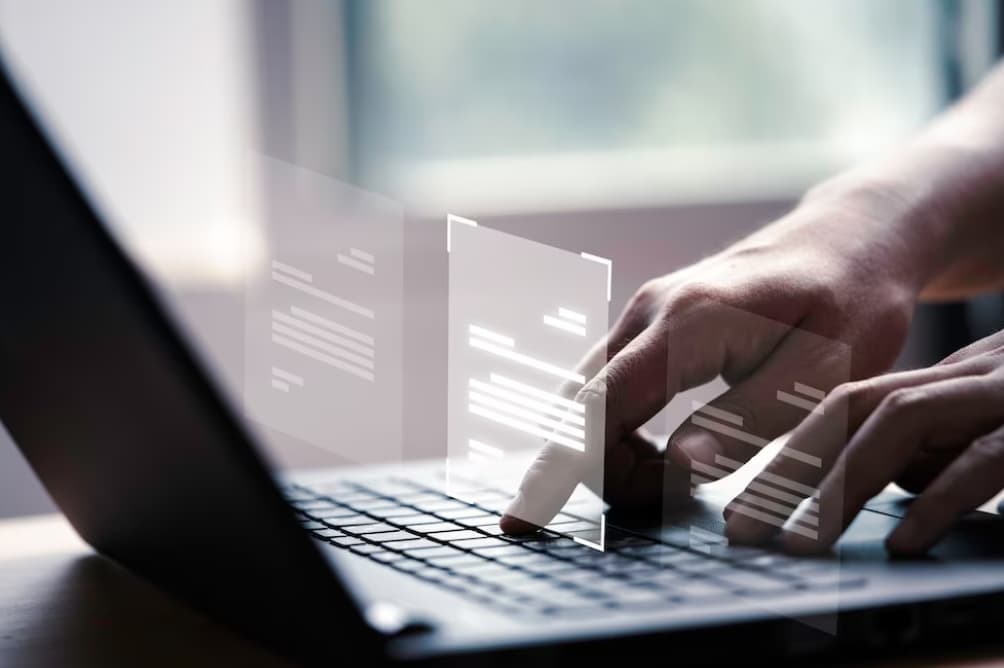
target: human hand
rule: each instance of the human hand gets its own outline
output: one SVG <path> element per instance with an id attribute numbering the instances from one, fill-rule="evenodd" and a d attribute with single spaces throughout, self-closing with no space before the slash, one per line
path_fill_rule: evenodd
<path id="1" fill-rule="evenodd" d="M 716 455 L 746 462 L 758 449 L 750 443 L 687 423 L 672 436 L 664 453 L 640 428 L 676 394 L 721 376 L 731 388 L 709 405 L 743 418 L 745 429 L 768 441 L 792 429 L 806 413 L 776 400 L 776 391 L 799 381 L 827 391 L 848 379 L 870 376 L 888 369 L 903 343 L 918 292 L 924 283 L 922 252 L 913 213 L 902 206 L 903 200 L 880 189 L 829 187 L 812 192 L 792 213 L 728 249 L 693 266 L 648 282 L 636 293 L 604 341 L 593 350 L 592 357 L 606 355 L 610 362 L 577 393 L 576 400 L 605 411 L 605 499 L 615 506 L 648 506 L 666 494 L 683 498 L 689 494 L 691 461 L 714 464 Z M 545 524 L 559 511 L 579 481 L 570 462 L 573 456 L 561 446 L 548 443 L 523 477 L 520 489 L 500 524 L 507 533 L 523 533 Z M 833 345 L 806 344 L 807 338 L 787 336 L 796 326 Z M 853 348 L 853 367 L 847 370 L 842 350 Z M 601 366 L 602 360 L 585 360 L 583 367 Z"/>
<path id="2" fill-rule="evenodd" d="M 980 505 L 1004 489 L 1004 330 L 957 352 L 931 368 L 891 374 L 838 387 L 821 405 L 822 412 L 812 415 L 795 430 L 784 447 L 818 456 L 824 464 L 818 469 L 779 455 L 751 485 L 769 485 L 768 477 L 777 476 L 817 489 L 817 537 L 791 529 L 797 522 L 797 513 L 779 535 L 782 546 L 797 552 L 814 552 L 827 549 L 835 542 L 869 499 L 894 480 L 919 494 L 896 529 L 887 537 L 887 548 L 894 553 L 913 554 L 927 551 L 959 515 Z M 726 508 L 728 538 L 740 542 L 761 542 L 774 534 L 777 528 L 735 510 L 750 492 L 750 487 Z"/>

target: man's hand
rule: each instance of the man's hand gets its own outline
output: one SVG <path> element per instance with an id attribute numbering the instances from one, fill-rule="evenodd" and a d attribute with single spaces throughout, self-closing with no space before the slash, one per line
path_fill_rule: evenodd
<path id="1" fill-rule="evenodd" d="M 727 411 L 748 430 L 767 440 L 792 428 L 804 414 L 776 402 L 776 391 L 799 381 L 827 391 L 844 381 L 865 378 L 886 370 L 900 349 L 917 297 L 954 299 L 1004 286 L 1004 195 L 1004 64 L 906 146 L 817 186 L 791 214 L 720 254 L 643 286 L 584 369 L 598 367 L 606 350 L 610 360 L 577 396 L 582 403 L 606 405 L 604 495 L 615 505 L 650 504 L 664 492 L 683 495 L 690 487 L 686 469 L 694 462 L 714 465 L 716 456 L 737 463 L 747 460 L 754 450 L 746 441 L 699 429 L 690 422 L 672 436 L 664 455 L 639 428 L 679 392 L 721 375 L 731 388 L 711 405 Z M 507 532 L 525 531 L 551 520 L 577 484 L 574 459 L 561 446 L 547 445 L 523 478 L 519 494 L 500 523 Z M 872 421 L 890 431 L 895 420 L 871 418 L 848 445 L 829 443 L 827 447 L 840 449 L 843 465 L 827 464 L 829 482 L 844 469 L 856 472 L 861 463 Z M 991 455 L 1000 439 L 982 438 L 937 479 L 939 492 L 945 476 Z M 788 336 L 787 332 L 807 331 L 851 349 L 852 365 L 848 374 L 831 348 L 801 344 L 808 338 Z M 885 411 L 911 420 L 916 406 L 894 392 Z M 848 490 L 855 504 L 875 480 L 913 472 L 916 467 L 884 472 Z M 909 519 L 891 540 L 892 546 L 917 547 L 907 541 L 917 522 Z M 832 541 L 857 509 L 851 507 L 823 531 Z M 907 443 L 884 443 L 893 456 L 913 454 Z M 848 401 L 852 412 L 862 405 L 843 389 L 832 401 Z M 738 537 L 751 530 L 733 517 L 730 532 Z M 746 325 L 733 317 L 737 312 L 754 314 Z M 907 382 L 901 375 L 875 382 Z M 974 485 L 969 493 L 978 497 L 985 489 Z M 946 374 L 940 366 L 926 373 Z M 924 406 L 917 395 L 904 395 Z M 856 392 L 871 385 L 851 385 Z M 930 502 L 918 500 L 921 512 Z"/>
<path id="2" fill-rule="evenodd" d="M 816 190 L 790 215 L 727 250 L 686 269 L 652 281 L 639 290 L 594 356 L 606 351 L 610 362 L 576 396 L 585 404 L 605 403 L 606 456 L 604 495 L 614 506 L 640 506 L 654 503 L 665 493 L 685 497 L 690 490 L 689 467 L 692 460 L 715 465 L 715 455 L 746 462 L 758 449 L 747 442 L 688 424 L 674 433 L 664 453 L 639 429 L 677 393 L 721 376 L 731 387 L 710 406 L 742 417 L 745 430 L 770 440 L 793 428 L 805 412 L 776 401 L 776 391 L 800 381 L 828 391 L 850 377 L 863 378 L 887 370 L 901 347 L 924 276 L 915 269 L 924 263 L 914 255 L 919 245 L 905 245 L 913 212 L 902 206 L 903 201 L 878 189 L 846 191 L 834 188 Z M 515 534 L 544 524 L 559 511 L 577 482 L 567 451 L 549 443 L 526 474 L 501 527 Z M 807 339 L 788 335 L 796 328 L 833 342 L 833 346 L 807 344 Z M 850 376 L 840 349 L 855 351 Z"/>
<path id="3" fill-rule="evenodd" d="M 838 387 L 823 403 L 823 410 L 798 426 L 784 447 L 820 457 L 823 467 L 808 467 L 779 454 L 751 484 L 751 488 L 767 483 L 767 478 L 777 475 L 818 490 L 818 535 L 815 539 L 789 529 L 780 531 L 782 545 L 795 552 L 814 552 L 830 548 L 869 499 L 894 480 L 909 490 L 921 492 L 896 530 L 887 538 L 887 547 L 894 553 L 921 553 L 930 547 L 959 515 L 984 503 L 1004 488 L 1004 330 L 963 349 L 930 368 L 891 374 Z M 777 533 L 775 527 L 726 508 L 728 538 L 740 542 L 760 542 Z M 852 436 L 845 440 L 843 425 L 832 425 L 832 420 L 850 421 Z M 743 502 L 741 494 L 731 506 Z"/>

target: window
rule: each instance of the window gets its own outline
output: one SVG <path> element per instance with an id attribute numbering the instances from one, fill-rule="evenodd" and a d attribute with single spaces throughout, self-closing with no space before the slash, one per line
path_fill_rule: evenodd
<path id="1" fill-rule="evenodd" d="M 824 174 L 904 137 L 945 102 L 941 33 L 943 4 L 934 0 L 836 0 L 807 3 L 802 0 L 742 0 L 734 3 L 699 0 L 424 0 L 356 0 L 347 5 L 355 165 L 361 181 L 407 200 L 466 202 L 472 197 L 506 207 L 561 205 L 560 200 L 645 199 L 734 196 L 781 189 L 796 192 Z"/>

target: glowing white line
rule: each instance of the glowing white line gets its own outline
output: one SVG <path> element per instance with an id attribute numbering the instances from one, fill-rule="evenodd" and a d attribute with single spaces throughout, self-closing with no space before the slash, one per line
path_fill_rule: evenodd
<path id="1" fill-rule="evenodd" d="M 471 413 L 510 427 L 517 430 L 570 448 L 577 451 L 584 452 L 585 448 L 584 444 L 553 432 L 548 431 L 522 421 L 513 419 L 499 413 L 474 404 L 469 404 L 468 408 Z"/>
<path id="2" fill-rule="evenodd" d="M 469 382 L 470 387 L 542 413 L 553 415 L 565 421 L 585 427 L 585 418 L 570 411 L 529 398 L 517 393 L 472 378 Z"/>
<path id="3" fill-rule="evenodd" d="M 477 325 L 469 325 L 469 333 L 510 348 L 515 347 L 515 342 L 513 338 L 502 335 Z"/>
<path id="4" fill-rule="evenodd" d="M 720 465 L 725 466 L 730 469 L 735 470 L 741 467 L 743 463 L 721 455 L 716 454 L 714 458 L 716 463 Z"/>
<path id="5" fill-rule="evenodd" d="M 744 502 L 787 516 L 791 514 L 795 511 L 797 506 L 790 506 L 772 501 L 746 491 L 738 495 L 736 498 Z M 806 523 L 816 527 L 819 521 L 813 516 L 807 516 L 803 519 Z"/>
<path id="6" fill-rule="evenodd" d="M 605 552 L 605 544 L 606 524 L 605 515 L 601 515 L 600 522 L 600 539 L 598 543 L 595 543 L 581 537 L 573 535 L 569 536 L 573 541 L 598 551 Z M 559 529 L 551 528 L 558 533 L 561 533 Z"/>
<path id="7" fill-rule="evenodd" d="M 473 439 L 468 439 L 468 445 L 471 450 L 497 459 L 504 458 L 504 451 L 497 447 L 489 445 Z"/>
<path id="8" fill-rule="evenodd" d="M 586 324 L 587 320 L 585 315 L 560 306 L 558 309 L 559 316 L 565 319 L 584 325 Z"/>
<path id="9" fill-rule="evenodd" d="M 352 374 L 369 381 L 373 383 L 374 375 L 372 372 L 359 368 L 332 357 L 303 346 L 291 340 L 279 335 L 273 334 L 272 341 L 278 344 L 300 353 L 306 356 Z"/>
<path id="10" fill-rule="evenodd" d="M 470 337 L 469 342 L 470 346 L 496 355 L 520 364 L 560 378 L 581 384 L 585 384 L 585 376 L 557 366 L 476 338 Z"/>
<path id="11" fill-rule="evenodd" d="M 772 515 L 768 513 L 760 511 L 740 503 L 733 503 L 730 507 L 731 510 L 739 514 L 753 518 L 775 526 L 784 528 L 784 522 Z M 792 524 L 785 530 L 802 535 L 814 540 L 818 538 L 818 533 L 814 530 L 804 528 L 796 524 Z"/>
<path id="12" fill-rule="evenodd" d="M 375 275 L 375 267 L 366 263 L 342 254 L 337 254 L 336 258 L 338 263 L 370 275 Z"/>
<path id="13" fill-rule="evenodd" d="M 804 497 L 800 497 L 774 488 L 763 484 L 755 480 L 748 483 L 748 488 L 758 492 L 795 505 L 802 503 Z M 818 502 L 811 500 L 806 506 L 813 511 L 818 511 Z"/>
<path id="14" fill-rule="evenodd" d="M 290 310 L 295 315 L 303 319 L 324 327 L 348 337 L 358 340 L 371 346 L 374 345 L 374 338 L 361 332 L 332 321 L 293 305 Z"/>
<path id="15" fill-rule="evenodd" d="M 549 403 L 565 406 L 571 410 L 581 413 L 585 413 L 585 408 L 584 404 L 562 397 L 558 395 L 546 392 L 534 387 L 491 372 L 490 377 L 491 382 L 503 387 L 518 391 Z"/>
<path id="16" fill-rule="evenodd" d="M 757 475 L 762 479 L 774 484 L 803 494 L 807 497 L 815 494 L 816 490 L 811 487 L 788 479 L 772 473 L 768 471 L 762 471 Z M 736 468 L 742 465 L 741 463 L 726 457 L 716 454 L 715 459 L 716 463 Z"/>
<path id="17" fill-rule="evenodd" d="M 312 282 L 312 275 L 293 266 L 274 260 L 271 263 L 271 267 L 284 272 L 309 283 Z"/>
<path id="18" fill-rule="evenodd" d="M 341 358 L 349 362 L 370 370 L 374 368 L 374 361 L 327 343 L 321 340 L 277 322 L 272 322 L 272 330 L 302 343 L 310 345 L 330 355 Z"/>
<path id="19" fill-rule="evenodd" d="M 299 386 L 303 386 L 304 382 L 303 378 L 282 369 L 276 367 L 272 367 L 272 375 L 280 379 Z"/>
<path id="20" fill-rule="evenodd" d="M 371 264 L 375 263 L 375 256 L 372 254 L 364 251 L 357 248 L 350 248 L 350 254 L 351 256 Z"/>
<path id="21" fill-rule="evenodd" d="M 770 442 L 767 440 L 728 426 L 709 420 L 695 414 L 691 419 L 692 423 L 705 428 L 722 434 L 761 448 L 765 446 Z"/>
<path id="22" fill-rule="evenodd" d="M 543 322 L 549 326 L 569 332 L 584 337 L 586 334 L 586 329 L 582 326 L 567 322 L 550 315 L 543 315 Z"/>
<path id="23" fill-rule="evenodd" d="M 776 399 L 782 402 L 802 409 L 814 414 L 824 415 L 824 412 L 820 404 L 810 401 L 784 391 L 778 390 L 776 394 Z"/>
<path id="24" fill-rule="evenodd" d="M 290 390 L 290 385 L 280 380 L 272 379 L 271 386 L 275 389 L 288 393 Z"/>
<path id="25" fill-rule="evenodd" d="M 609 259 L 583 252 L 579 254 L 584 259 L 600 263 L 607 267 L 607 295 L 608 303 L 611 299 L 612 293 L 612 261 Z"/>
<path id="26" fill-rule="evenodd" d="M 272 275 L 272 279 L 278 282 L 289 286 L 310 295 L 354 313 L 370 319 L 374 319 L 375 315 L 374 311 L 347 300 L 341 298 L 303 282 L 286 276 L 273 270 Z"/>
<path id="27" fill-rule="evenodd" d="M 472 220 L 448 213 L 447 216 L 447 252 L 450 253 L 452 244 L 452 223 L 456 222 L 473 227 L 477 227 L 478 226 L 477 222 Z"/>
<path id="28" fill-rule="evenodd" d="M 691 468 L 704 474 L 715 478 L 716 480 L 727 476 L 730 472 L 703 463 L 698 461 L 691 461 Z"/>
<path id="29" fill-rule="evenodd" d="M 478 403 L 536 424 L 548 427 L 556 431 L 560 431 L 574 437 L 581 439 L 585 438 L 584 430 L 563 423 L 557 420 L 551 419 L 533 412 L 493 398 L 472 390 L 469 394 L 469 400 Z"/>
<path id="30" fill-rule="evenodd" d="M 341 336 L 334 334 L 327 330 L 320 328 L 278 311 L 272 311 L 273 318 L 296 328 L 315 335 L 330 342 L 359 353 L 370 358 L 374 358 L 374 352 L 373 348 Z"/>
<path id="31" fill-rule="evenodd" d="M 697 401 L 692 401 L 692 410 L 705 413 L 711 416 L 733 424 L 740 427 L 742 426 L 744 421 L 742 416 L 714 407 L 708 404 Z"/>
<path id="32" fill-rule="evenodd" d="M 793 384 L 794 391 L 809 397 L 822 401 L 825 397 L 825 393 L 824 391 L 802 383 L 796 382 Z"/>
<path id="33" fill-rule="evenodd" d="M 785 446 L 778 453 L 778 455 L 793 459 L 817 468 L 822 468 L 822 462 L 821 458 Z"/>
<path id="34" fill-rule="evenodd" d="M 477 452 L 469 451 L 467 455 L 468 460 L 478 463 L 485 464 L 496 464 L 497 460 L 489 456 L 486 456 Z"/>

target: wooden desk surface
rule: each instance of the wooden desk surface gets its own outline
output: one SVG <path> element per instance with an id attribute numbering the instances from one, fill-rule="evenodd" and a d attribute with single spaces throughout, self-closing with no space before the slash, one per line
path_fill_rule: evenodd
<path id="1" fill-rule="evenodd" d="M 0 521 L 0 665 L 4 668 L 114 667 L 123 666 L 177 667 L 228 666 L 286 668 L 290 665 L 183 606 L 89 550 L 59 515 Z M 998 651 L 918 657 L 875 665 L 894 666 L 955 666 L 969 668 L 1004 665 L 1004 647 Z"/>

